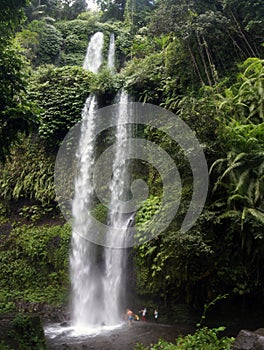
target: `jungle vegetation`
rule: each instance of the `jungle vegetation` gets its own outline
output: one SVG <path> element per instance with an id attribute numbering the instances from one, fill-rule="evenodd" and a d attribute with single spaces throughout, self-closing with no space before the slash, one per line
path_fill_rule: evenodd
<path id="1" fill-rule="evenodd" d="M 70 238 L 70 229 L 61 216 L 55 199 L 53 176 L 55 159 L 59 146 L 67 132 L 80 118 L 84 102 L 90 92 L 97 92 L 102 106 L 113 103 L 117 91 L 124 85 L 135 101 L 151 103 L 172 111 L 191 127 L 203 148 L 208 164 L 210 183 L 206 205 L 196 224 L 186 234 L 179 234 L 179 227 L 189 204 L 192 192 L 192 174 L 188 162 L 176 143 L 171 142 L 160 130 L 146 128 L 143 132 L 147 140 L 156 142 L 166 150 L 176 162 L 183 181 L 182 201 L 178 214 L 167 229 L 156 238 L 130 251 L 134 266 L 133 276 L 137 295 L 165 308 L 176 303 L 185 303 L 197 308 L 221 294 L 228 294 L 231 299 L 244 297 L 263 301 L 264 293 L 264 206 L 263 202 L 264 172 L 264 6 L 263 0 L 110 0 L 97 0 L 98 11 L 87 10 L 85 0 L 0 0 L 0 189 L 0 311 L 14 310 L 17 301 L 44 302 L 58 305 L 67 302 L 68 286 L 68 253 Z M 108 70 L 105 62 L 97 75 L 83 70 L 82 65 L 89 39 L 98 29 L 105 34 L 105 53 L 108 46 L 109 35 L 114 32 L 116 39 L 116 70 L 114 75 Z M 146 165 L 151 195 L 137 215 L 137 222 L 147 222 L 155 211 L 161 192 L 161 180 L 151 165 Z M 97 211 L 99 216 L 103 214 L 98 204 Z"/>

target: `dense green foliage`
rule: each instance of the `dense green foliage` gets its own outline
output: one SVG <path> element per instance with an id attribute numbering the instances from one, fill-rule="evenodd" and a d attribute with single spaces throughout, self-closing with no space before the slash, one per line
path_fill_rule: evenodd
<path id="1" fill-rule="evenodd" d="M 26 62 L 21 53 L 21 49 L 13 39 L 14 31 L 21 21 L 23 17 L 22 8 L 26 3 L 26 1 L 2 1 L 1 2 L 0 29 L 0 91 L 1 89 L 0 99 L 0 161 L 3 161 L 9 153 L 10 148 L 13 142 L 18 141 L 20 132 L 29 132 L 34 122 L 36 117 L 32 108 L 33 106 L 28 102 L 26 94 L 26 84 L 29 77 L 29 73 Z"/>
<path id="2" fill-rule="evenodd" d="M 60 304 L 65 301 L 67 295 L 68 285 L 68 263 L 70 232 L 70 229 L 68 225 L 48 227 L 48 226 L 37 227 L 26 225 L 13 228 L 7 239 L 0 244 L 1 248 L 0 263 L 1 261 L 0 296 L 0 308 L 1 312 L 11 310 L 17 307 L 17 302 L 22 300 L 32 302 L 44 302 L 52 304 Z"/>
<path id="3" fill-rule="evenodd" d="M 196 225 L 186 234 L 178 234 L 177 219 L 161 237 L 137 248 L 136 259 L 138 267 L 137 275 L 138 287 L 142 294 L 156 294 L 165 300 L 182 299 L 197 305 L 205 298 L 213 298 L 216 292 L 244 295 L 253 292 L 262 295 L 264 285 L 259 277 L 263 272 L 263 199 L 263 111 L 263 59 L 247 59 L 242 66 L 236 82 L 229 87 L 217 86 L 213 89 L 202 90 L 199 98 L 183 98 L 176 106 L 180 106 L 180 116 L 188 122 L 192 121 L 193 128 L 197 131 L 198 138 L 205 142 L 205 151 L 209 164 L 213 163 L 211 170 L 212 191 L 205 208 Z M 205 125 L 203 119 L 206 114 L 214 118 L 214 123 Z M 216 137 L 211 127 L 217 127 L 217 142 L 211 140 Z M 194 112 L 199 121 L 195 123 L 191 117 Z M 188 188 L 188 182 L 184 187 L 184 196 Z M 189 173 L 184 169 L 185 181 Z"/>
<path id="4" fill-rule="evenodd" d="M 38 68 L 31 84 L 30 94 L 31 98 L 38 102 L 39 108 L 41 106 L 39 132 L 39 137 L 51 146 L 56 146 L 62 141 L 68 130 L 80 120 L 81 116 L 81 111 L 85 101 L 89 94 L 91 82 L 93 81 L 93 74 L 84 70 L 79 67 L 72 67 L 68 66 L 60 68 L 56 68 L 53 66 L 47 66 Z"/>
<path id="5" fill-rule="evenodd" d="M 219 96 L 219 104 L 221 123 L 220 136 L 223 146 L 223 156 L 215 161 L 212 167 L 212 173 L 217 175 L 213 190 L 215 194 L 213 206 L 217 208 L 216 229 L 224 225 L 229 227 L 225 237 L 226 243 L 221 251 L 223 255 L 219 262 L 219 272 L 223 276 L 223 280 L 230 285 L 230 281 L 236 281 L 233 291 L 242 294 L 258 290 L 262 293 L 264 286 L 257 276 L 262 273 L 263 259 L 263 209 L 263 167 L 264 163 L 263 152 L 263 93 L 264 61 L 257 59 L 248 59 L 241 67 L 241 72 L 238 76 L 237 82 L 224 92 L 224 95 Z M 232 258 L 232 271 L 225 262 L 227 258 L 226 254 Z"/>
<path id="6" fill-rule="evenodd" d="M 35 57 L 32 62 L 36 65 L 54 63 L 58 62 L 61 48 L 63 41 L 61 33 L 51 24 L 47 23 L 44 21 L 39 21 L 35 20 L 29 24 L 28 29 L 31 33 L 37 33 L 38 43 L 35 48 Z"/>
<path id="7" fill-rule="evenodd" d="M 18 349 L 29 350 L 33 349 L 43 350 L 47 350 L 45 338 L 41 322 L 40 317 L 36 315 L 26 315 L 19 313 L 15 316 L 9 316 L 4 325 L 2 324 L 3 329 L 0 330 L 4 333 L 4 339 L 0 341 L 0 346 L 1 350 L 13 350 Z"/>
<path id="8" fill-rule="evenodd" d="M 2 190 L 2 198 L 6 201 L 13 199 L 17 200 L 22 199 L 31 199 L 36 201 L 43 206 L 50 204 L 55 199 L 53 178 L 54 174 L 54 155 L 46 152 L 44 147 L 32 137 L 31 139 L 26 139 L 17 147 L 12 149 L 12 160 L 8 160 L 2 168 L 0 181 L 0 185 Z M 10 213 L 13 208 L 9 208 Z"/>
<path id="9" fill-rule="evenodd" d="M 18 25 L 23 17 L 23 7 L 28 3 L 27 0 L 13 0 L 7 1 L 9 0 L 1 0 L 1 13 L 0 17 L 1 29 L 1 39 L 3 40 L 7 40 Z"/>
<path id="10" fill-rule="evenodd" d="M 178 233 L 181 223 L 188 209 L 192 193 L 192 173 L 188 161 L 177 143 L 170 140 L 164 133 L 150 127 L 138 130 L 149 141 L 158 143 L 174 159 L 182 178 L 182 200 L 177 216 L 163 234 L 142 245 L 134 248 L 131 254 L 135 264 L 135 281 L 137 293 L 143 300 L 153 300 L 164 308 L 178 302 L 185 302 L 197 307 L 219 294 L 229 293 L 231 298 L 254 295 L 263 300 L 264 246 L 263 228 L 264 218 L 263 196 L 264 98 L 263 24 L 264 3 L 260 0 L 198 0 L 162 0 L 155 2 L 144 0 L 126 0 L 98 1 L 101 12 L 85 11 L 85 4 L 83 0 L 67 1 L 29 1 L 23 18 L 22 6 L 26 5 L 25 1 L 2 1 L 0 19 L 0 146 L 0 160 L 10 157 L 0 168 L 0 224 L 7 236 L 1 235 L 1 308 L 12 308 L 14 300 L 44 301 L 58 303 L 64 301 L 68 285 L 67 264 L 69 228 L 20 226 L 28 221 L 38 224 L 45 218 L 51 222 L 58 218 L 54 193 L 53 172 L 56 153 L 61 142 L 69 129 L 80 120 L 84 103 L 90 92 L 96 92 L 100 106 L 111 105 L 120 86 L 125 86 L 135 101 L 152 103 L 172 111 L 191 127 L 203 147 L 210 171 L 210 188 L 205 208 L 195 226 L 185 234 Z M 144 229 L 159 206 L 163 183 L 152 165 L 144 165 L 146 179 L 150 188 L 150 196 L 136 215 L 137 224 L 142 228 L 138 234 L 144 236 Z M 85 71 L 82 66 L 89 38 L 98 30 L 104 32 L 105 42 L 103 51 L 104 63 L 97 75 Z M 161 343 L 152 348 L 184 349 L 201 339 L 208 343 L 208 349 L 222 349 L 224 345 L 216 340 L 216 330 L 202 329 L 189 338 L 180 338 L 176 345 Z M 116 68 L 113 75 L 106 63 L 110 33 L 116 34 Z M 105 207 L 97 203 L 93 215 L 105 222 L 107 214 Z M 5 229 L 8 224 L 15 225 L 10 234 Z M 142 167 L 134 166 L 135 178 Z M 103 145 L 110 141 L 106 138 L 98 140 Z"/>
<path id="11" fill-rule="evenodd" d="M 192 335 L 182 336 L 178 337 L 175 343 L 171 343 L 161 340 L 158 341 L 155 345 L 151 345 L 145 348 L 142 344 L 138 344 L 135 348 L 135 350 L 193 350 L 231 350 L 233 345 L 234 339 L 225 337 L 218 339 L 218 333 L 224 330 L 224 327 L 221 327 L 213 329 L 208 329 L 207 327 L 199 329 Z"/>
<path id="12" fill-rule="evenodd" d="M 40 350 L 46 350 L 47 348 L 44 334 L 42 326 L 39 318 L 35 316 L 35 318 L 33 317 L 26 316 L 22 314 L 18 314 L 10 323 L 10 330 L 8 335 L 13 338 L 13 340 L 16 344 L 19 349 L 27 350 L 31 350 L 33 348 Z"/>
<path id="13" fill-rule="evenodd" d="M 28 2 L 25 11 L 27 18 L 29 22 L 35 19 L 43 19 L 53 21 L 56 19 L 71 20 L 75 19 L 79 14 L 86 10 L 86 2 L 83 0 L 63 0 L 65 1 L 57 0 L 32 0 Z"/>

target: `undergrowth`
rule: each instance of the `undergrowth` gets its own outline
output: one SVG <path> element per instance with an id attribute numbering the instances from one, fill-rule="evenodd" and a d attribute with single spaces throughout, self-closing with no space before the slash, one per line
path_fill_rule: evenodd
<path id="1" fill-rule="evenodd" d="M 226 329 L 222 326 L 214 328 L 209 328 L 205 326 L 201 327 L 204 320 L 205 320 L 208 309 L 215 305 L 216 302 L 226 298 L 227 294 L 224 295 L 219 295 L 213 300 L 209 303 L 204 305 L 204 310 L 199 323 L 197 323 L 197 330 L 192 334 L 184 335 L 186 336 L 180 335 L 175 341 L 175 343 L 168 342 L 161 339 L 156 344 L 145 347 L 140 343 L 136 344 L 135 350 L 231 350 L 235 339 L 232 337 L 220 337 L 218 334 Z"/>

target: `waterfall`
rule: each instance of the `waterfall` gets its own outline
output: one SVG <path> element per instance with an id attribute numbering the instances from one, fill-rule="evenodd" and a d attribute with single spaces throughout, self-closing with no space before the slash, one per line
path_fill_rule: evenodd
<path id="1" fill-rule="evenodd" d="M 120 95 L 118 112 L 116 116 L 117 120 L 115 137 L 116 139 L 115 150 L 115 154 L 113 162 L 113 173 L 112 182 L 110 186 L 111 199 L 110 204 L 110 211 L 108 215 L 108 225 L 109 229 L 107 235 L 107 242 L 106 246 L 111 247 L 122 247 L 126 238 L 126 233 L 125 229 L 121 235 L 117 228 L 129 228 L 131 221 L 131 217 L 124 216 L 122 213 L 122 207 L 124 204 L 124 191 L 128 186 L 129 176 L 126 162 L 127 150 L 123 144 L 131 135 L 128 123 L 128 95 L 123 90 Z M 105 305 L 106 311 L 105 315 L 106 319 L 106 324 L 115 324 L 121 321 L 121 310 L 122 292 L 125 288 L 124 273 L 126 262 L 126 249 L 118 248 L 105 248 L 105 274 L 103 279 L 105 295 Z"/>
<path id="2" fill-rule="evenodd" d="M 72 320 L 75 325 L 82 326 L 99 323 L 103 316 L 103 311 L 101 305 L 101 301 L 102 297 L 99 292 L 102 288 L 102 284 L 101 273 L 96 263 L 97 256 L 96 251 L 88 239 L 92 224 L 87 212 L 91 207 L 93 198 L 92 175 L 92 171 L 95 160 L 94 158 L 95 148 L 94 136 L 96 124 L 95 125 L 96 98 L 94 94 L 90 94 L 85 103 L 82 113 L 81 133 L 79 143 L 79 148 L 76 155 L 77 161 L 77 174 L 75 177 L 75 192 L 72 205 L 73 224 L 71 245 L 70 268 L 70 273 L 72 289 Z M 91 37 L 83 66 L 86 69 L 96 73 L 102 64 L 103 33 L 98 32 Z"/>
<path id="3" fill-rule="evenodd" d="M 89 329 L 103 325 L 112 326 L 120 324 L 121 320 L 122 294 L 125 287 L 124 278 L 124 270 L 126 263 L 126 249 L 104 248 L 98 246 L 89 241 L 89 234 L 95 229 L 89 215 L 95 198 L 93 186 L 93 170 L 95 163 L 96 146 L 94 137 L 97 123 L 96 117 L 96 97 L 92 93 L 86 101 L 82 114 L 81 132 L 78 149 L 76 156 L 77 164 L 77 175 L 75 175 L 75 191 L 72 206 L 73 223 L 70 262 L 70 271 L 72 290 L 72 319 L 74 327 Z M 127 150 L 123 144 L 129 137 L 128 114 L 128 95 L 122 91 L 119 97 L 119 106 L 116 114 L 115 151 L 112 166 L 113 177 L 110 187 L 111 197 L 108 218 L 108 228 L 106 246 L 113 247 L 123 247 L 126 239 L 126 229 L 122 235 L 116 233 L 116 227 L 128 228 L 133 220 L 131 215 L 122 215 L 122 197 L 124 190 L 128 185 L 129 176 L 126 161 Z M 102 63 L 103 34 L 99 32 L 91 37 L 88 47 L 83 68 L 97 73 Z M 109 67 L 113 69 L 114 65 L 114 37 L 112 34 L 110 41 L 108 60 Z"/>
<path id="4" fill-rule="evenodd" d="M 113 72 L 115 68 L 115 37 L 113 33 L 110 35 L 110 39 L 108 53 L 108 61 L 107 59 L 108 66 L 111 72 Z"/>
<path id="5" fill-rule="evenodd" d="M 83 64 L 83 68 L 88 70 L 94 73 L 97 73 L 99 69 L 103 62 L 103 58 L 102 53 L 104 41 L 104 36 L 102 32 L 96 32 L 91 38 L 88 45 L 86 54 L 85 59 Z"/>
<path id="6" fill-rule="evenodd" d="M 78 173 L 75 179 L 75 193 L 72 206 L 73 221 L 72 240 L 72 250 L 70 258 L 70 270 L 72 289 L 72 319 L 74 324 L 80 326 L 84 326 L 88 324 L 96 324 L 100 319 L 100 299 L 98 291 L 102 290 L 100 274 L 97 267 L 96 260 L 96 252 L 93 248 L 93 246 L 87 239 L 91 227 L 91 223 L 87 211 L 91 206 L 93 196 L 92 179 L 92 170 L 94 163 L 94 148 L 93 133 L 95 126 L 95 112 L 96 104 L 94 95 L 90 95 L 85 104 L 83 115 L 80 141 L 77 155 L 78 165 Z"/>

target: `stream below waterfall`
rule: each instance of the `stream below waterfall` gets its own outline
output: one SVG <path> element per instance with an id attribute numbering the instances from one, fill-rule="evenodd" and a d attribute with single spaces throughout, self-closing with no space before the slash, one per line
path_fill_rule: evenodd
<path id="1" fill-rule="evenodd" d="M 84 329 L 65 326 L 64 328 L 59 324 L 48 325 L 45 330 L 48 348 L 50 350 L 78 350 L 82 349 L 97 350 L 133 350 L 136 344 L 140 342 L 146 346 L 157 341 L 161 338 L 170 341 L 174 341 L 176 337 L 182 334 L 186 334 L 193 331 L 193 327 L 180 324 L 176 325 L 156 324 L 157 323 L 147 322 L 135 321 L 130 328 L 126 323 L 120 324 L 120 326 L 112 327 L 103 326 L 92 329 Z"/>

